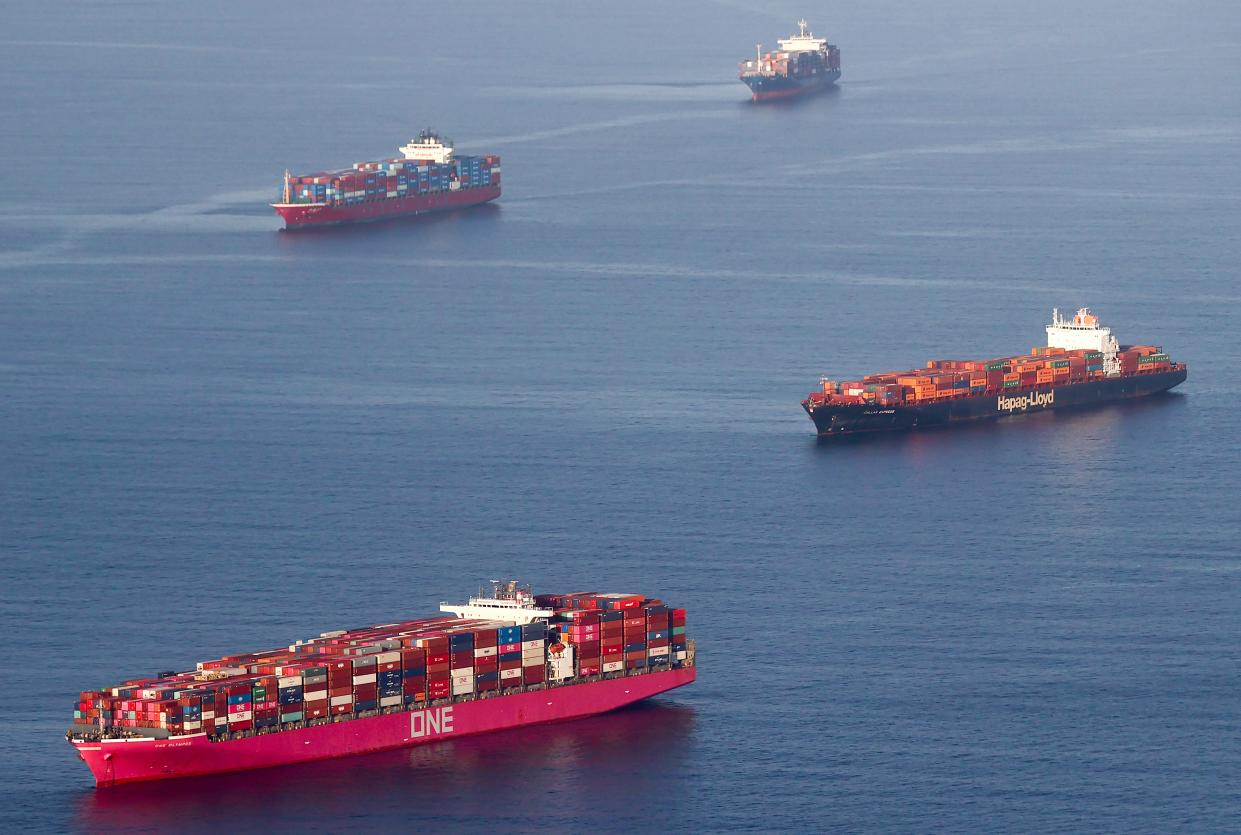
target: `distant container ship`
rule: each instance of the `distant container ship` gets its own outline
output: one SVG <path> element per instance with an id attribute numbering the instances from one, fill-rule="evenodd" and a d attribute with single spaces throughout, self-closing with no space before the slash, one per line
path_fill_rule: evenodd
<path id="1" fill-rule="evenodd" d="M 494 583 L 490 598 L 480 595 L 461 605 L 441 604 L 442 616 L 321 634 L 283 648 L 229 656 L 199 663 L 195 670 L 126 681 L 116 686 L 81 693 L 67 738 L 100 787 L 284 765 L 428 743 L 461 736 L 587 716 L 609 711 L 695 681 L 695 644 L 685 636 L 686 611 L 640 594 L 588 593 L 537 596 L 511 581 Z"/>
<path id="2" fill-rule="evenodd" d="M 1054 309 L 1045 347 L 1035 347 L 1030 354 L 975 361 L 930 360 L 925 369 L 871 375 L 855 381 L 839 382 L 823 379 L 820 389 L 801 402 L 821 437 L 919 428 L 1053 409 L 1092 405 L 1164 392 L 1186 381 L 1187 365 L 1173 361 L 1161 348 L 1153 345 L 1122 346 L 1086 307 L 1069 320 Z"/>
<path id="3" fill-rule="evenodd" d="M 805 19 L 798 21 L 799 34 L 785 39 L 778 40 L 778 50 L 764 54 L 760 44 L 756 50 L 756 57 L 739 63 L 740 80 L 750 88 L 753 101 L 791 97 L 826 88 L 836 82 L 841 76 L 840 49 L 823 38 L 815 38 L 807 27 Z"/>
<path id="4" fill-rule="evenodd" d="M 452 143 L 427 129 L 400 150 L 404 157 L 355 163 L 352 168 L 304 175 L 292 175 L 286 170 L 280 202 L 271 204 L 289 229 L 379 220 L 466 207 L 497 199 L 501 193 L 501 170 L 499 156 L 455 156 Z"/>

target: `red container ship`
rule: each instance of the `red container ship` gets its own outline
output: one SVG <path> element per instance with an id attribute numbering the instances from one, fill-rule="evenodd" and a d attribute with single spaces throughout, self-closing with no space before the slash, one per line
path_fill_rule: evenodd
<path id="1" fill-rule="evenodd" d="M 200 663 L 193 672 L 167 673 L 81 693 L 67 739 L 92 772 L 98 787 L 277 766 L 423 744 L 449 738 L 582 717 L 609 711 L 695 681 L 695 645 L 685 637 L 685 611 L 637 594 L 589 593 L 535 596 L 514 582 L 494 583 L 491 597 L 477 596 L 464 605 L 440 605 L 448 615 L 344 631 L 331 631 L 285 648 L 230 656 Z"/>
<path id="2" fill-rule="evenodd" d="M 756 50 L 756 58 L 739 62 L 739 77 L 750 89 L 754 101 L 791 97 L 826 88 L 838 81 L 841 75 L 840 49 L 823 38 L 815 38 L 807 27 L 805 19 L 798 21 L 799 34 L 778 41 L 778 50 L 764 54 L 760 44 Z"/>
<path id="3" fill-rule="evenodd" d="M 466 207 L 497 199 L 501 193 L 500 157 L 494 155 L 478 156 L 455 156 L 451 142 L 427 129 L 400 149 L 404 157 L 356 163 L 349 169 L 302 175 L 285 174 L 281 202 L 270 204 L 284 220 L 287 229 L 379 220 Z"/>
<path id="4" fill-rule="evenodd" d="M 924 369 L 870 375 L 856 381 L 836 382 L 824 378 L 819 389 L 801 402 L 821 437 L 910 429 L 1007 416 L 1034 411 L 1086 406 L 1161 393 L 1181 384 L 1187 377 L 1187 365 L 1173 361 L 1160 347 L 1152 345 L 1122 346 L 1087 308 L 1081 308 L 1070 321 L 1054 310 L 1051 324 L 1046 327 L 1047 346 L 1034 348 L 1030 354 L 975 361 L 931 360 Z"/>

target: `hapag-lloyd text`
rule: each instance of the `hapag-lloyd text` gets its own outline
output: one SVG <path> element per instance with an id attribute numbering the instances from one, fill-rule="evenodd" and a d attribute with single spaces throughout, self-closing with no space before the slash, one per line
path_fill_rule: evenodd
<path id="1" fill-rule="evenodd" d="M 1055 390 L 1045 392 L 1033 392 L 1026 395 L 1015 397 L 1005 397 L 1001 396 L 997 398 L 997 410 L 1010 412 L 1032 408 L 1039 408 L 1054 405 Z"/>

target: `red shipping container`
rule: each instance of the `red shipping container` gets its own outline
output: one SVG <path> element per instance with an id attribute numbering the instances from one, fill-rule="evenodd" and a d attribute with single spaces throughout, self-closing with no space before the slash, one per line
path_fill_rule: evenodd
<path id="1" fill-rule="evenodd" d="M 330 715 L 345 715 L 353 713 L 353 705 L 351 704 L 334 705 L 330 707 Z"/>
<path id="2" fill-rule="evenodd" d="M 477 673 L 490 672 L 498 669 L 498 659 L 494 656 L 478 658 L 474 659 L 474 668 Z"/>
<path id="3" fill-rule="evenodd" d="M 475 649 L 497 646 L 498 640 L 497 631 L 494 629 L 483 629 L 475 632 Z"/>
<path id="4" fill-rule="evenodd" d="M 498 653 L 502 654 L 510 652 L 517 652 L 521 650 L 521 643 L 513 643 L 511 644 L 503 644 L 498 647 Z"/>
<path id="5" fill-rule="evenodd" d="M 527 667 L 523 669 L 522 679 L 524 684 L 528 684 L 543 683 L 545 679 L 545 671 L 543 665 L 535 667 Z"/>

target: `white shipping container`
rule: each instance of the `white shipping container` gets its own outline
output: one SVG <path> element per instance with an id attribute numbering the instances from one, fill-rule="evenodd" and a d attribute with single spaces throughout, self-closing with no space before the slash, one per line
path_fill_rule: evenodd
<path id="1" fill-rule="evenodd" d="M 353 697 L 351 693 L 347 695 L 337 696 L 331 697 L 330 702 L 330 706 L 337 706 L 351 704 L 353 703 Z"/>
<path id="2" fill-rule="evenodd" d="M 283 688 L 302 685 L 302 679 L 300 675 L 292 676 L 282 677 L 278 679 L 278 687 Z"/>
<path id="3" fill-rule="evenodd" d="M 454 668 L 450 669 L 450 676 L 454 679 L 463 676 L 474 674 L 474 667 L 461 667 L 459 668 Z"/>
<path id="4" fill-rule="evenodd" d="M 453 682 L 451 694 L 456 695 L 470 693 L 474 692 L 474 684 L 472 680 L 467 684 L 463 684 L 459 685 Z"/>
<path id="5" fill-rule="evenodd" d="M 461 675 L 453 675 L 451 680 L 453 685 L 456 686 L 460 684 L 472 683 L 474 681 L 474 677 L 472 673 L 469 673 Z"/>
<path id="6" fill-rule="evenodd" d="M 545 641 L 541 639 L 535 640 L 522 642 L 521 646 L 523 651 L 534 649 L 543 650 L 545 646 Z"/>
<path id="7" fill-rule="evenodd" d="M 476 649 L 473 654 L 477 658 L 491 657 L 497 655 L 497 647 L 486 647 L 484 648 Z"/>
<path id="8" fill-rule="evenodd" d="M 201 721 L 193 721 L 191 722 L 185 722 L 183 725 L 184 730 L 191 731 L 196 731 L 200 729 L 202 724 Z"/>
<path id="9" fill-rule="evenodd" d="M 402 696 L 396 695 L 398 696 L 392 696 L 382 697 L 379 701 L 381 707 L 387 707 L 396 706 L 402 704 L 403 700 Z"/>
<path id="10" fill-rule="evenodd" d="M 228 721 L 234 723 L 245 721 L 252 718 L 252 711 L 241 711 L 239 712 L 229 714 Z"/>
<path id="11" fill-rule="evenodd" d="M 372 684 L 377 683 L 377 677 L 375 673 L 358 676 L 354 676 L 352 680 L 354 685 Z"/>
<path id="12" fill-rule="evenodd" d="M 669 647 L 665 646 L 663 647 L 651 648 L 648 652 L 648 657 L 655 657 L 669 654 Z"/>
<path id="13" fill-rule="evenodd" d="M 687 656 L 687 652 L 683 650 L 676 652 L 674 656 L 676 660 L 685 660 L 686 656 Z"/>
<path id="14" fill-rule="evenodd" d="M 500 671 L 500 680 L 515 678 L 520 678 L 522 674 L 522 669 L 509 669 Z"/>
<path id="15" fill-rule="evenodd" d="M 602 672 L 607 673 L 621 671 L 623 668 L 623 662 L 611 662 L 602 664 Z"/>

